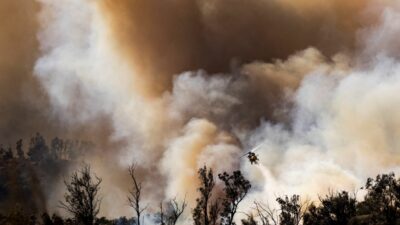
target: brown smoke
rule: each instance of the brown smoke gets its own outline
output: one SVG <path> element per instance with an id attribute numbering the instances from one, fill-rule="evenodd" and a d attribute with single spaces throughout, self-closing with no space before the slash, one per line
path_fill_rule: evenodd
<path id="1" fill-rule="evenodd" d="M 268 142 L 288 139 L 288 143 L 296 139 L 290 130 L 305 118 L 290 118 L 296 111 L 291 109 L 296 102 L 297 88 L 302 86 L 303 80 L 309 73 L 339 74 L 349 70 L 358 30 L 362 27 L 359 19 L 367 0 L 350 3 L 343 1 L 305 1 L 301 4 L 291 1 L 232 0 L 228 3 L 217 0 L 195 1 L 172 0 L 162 1 L 149 0 L 145 1 L 106 0 L 100 1 L 64 0 L 56 3 L 51 0 L 40 0 L 43 7 L 40 16 L 39 40 L 43 51 L 35 66 L 35 72 L 40 79 L 52 102 L 52 108 L 62 120 L 74 124 L 93 124 L 108 116 L 112 126 L 111 140 L 122 141 L 122 145 L 105 145 L 107 159 L 102 153 L 89 159 L 104 179 L 104 190 L 111 194 L 105 200 L 103 215 L 113 215 L 126 209 L 122 204 L 114 205 L 115 201 L 122 202 L 129 182 L 122 173 L 127 164 L 135 161 L 140 163 L 142 177 L 157 181 L 149 184 L 146 196 L 153 194 L 170 197 L 189 191 L 188 199 L 195 199 L 196 168 L 206 161 L 212 164 L 223 159 L 230 162 L 222 170 L 236 169 L 240 166 L 239 151 L 254 145 L 253 137 L 264 132 L 261 128 L 253 130 L 260 124 L 278 123 L 276 135 L 259 138 Z M 278 142 L 273 153 L 282 158 L 267 168 L 276 169 L 285 158 L 282 153 L 285 146 Z M 161 185 L 167 190 L 153 190 Z M 176 175 L 185 169 L 190 173 Z M 283 120 L 279 112 L 283 107 L 283 114 Z M 302 144 L 295 141 L 295 148 Z M 295 120 L 295 124 L 290 124 L 290 119 Z M 253 179 L 259 184 L 261 179 Z M 199 72 L 181 72 L 199 70 Z"/>
<path id="2" fill-rule="evenodd" d="M 110 136 L 106 118 L 96 124 L 81 126 L 71 126 L 60 120 L 51 107 L 47 94 L 39 80 L 34 75 L 33 69 L 36 61 L 40 54 L 37 36 L 39 29 L 39 23 L 36 16 L 40 10 L 40 5 L 38 1 L 28 0 L 1 0 L 0 5 L 0 144 L 6 147 L 11 146 L 15 151 L 15 144 L 18 139 L 24 139 L 23 148 L 27 152 L 30 137 L 38 131 L 48 138 L 59 137 L 94 141 L 100 146 L 104 146 L 109 142 L 105 137 Z M 30 197 L 21 195 L 23 187 L 17 186 L 19 178 L 25 175 L 16 167 L 8 166 L 9 171 L 1 172 L 12 182 L 10 187 L 11 191 L 9 198 L 10 202 L 2 202 L 2 210 L 10 210 L 14 207 L 16 202 L 24 202 L 29 197 L 36 205 L 26 205 L 36 212 L 46 211 L 47 197 L 54 191 L 46 188 L 53 187 L 52 182 L 60 182 L 62 178 L 47 181 L 46 187 L 43 191 L 33 167 L 27 170 L 31 173 L 26 177 L 32 177 L 32 181 L 29 185 L 33 193 Z"/>
<path id="3" fill-rule="evenodd" d="M 33 70 L 35 62 L 40 55 L 37 37 L 37 33 L 39 29 L 39 24 L 37 20 L 37 14 L 40 9 L 39 3 L 35 1 L 17 0 L 5 0 L 0 2 L 0 110 L 0 144 L 14 145 L 16 140 L 23 138 L 27 139 L 38 131 L 49 136 L 62 135 L 68 133 L 68 128 L 65 127 L 61 128 L 60 123 L 53 114 L 46 94 L 43 90 L 39 81 L 33 74 Z"/>
<path id="4" fill-rule="evenodd" d="M 283 0 L 275 1 L 253 0 L 105 0 L 101 1 L 71 0 L 37 0 L 38 4 L 23 0 L 7 0 L 0 3 L 1 20 L 0 53 L 0 141 L 29 134 L 37 130 L 59 135 L 68 135 L 96 141 L 99 153 L 86 158 L 104 180 L 102 190 L 106 193 L 101 214 L 116 216 L 131 213 L 125 204 L 126 192 L 130 185 L 125 166 L 134 161 L 138 162 L 140 178 L 145 182 L 145 198 L 174 197 L 187 192 L 192 203 L 196 196 L 196 169 L 206 163 L 218 172 L 241 168 L 251 181 L 263 189 L 253 195 L 270 199 L 276 190 L 306 193 L 323 191 L 329 187 L 352 188 L 366 176 L 387 168 L 391 169 L 400 159 L 393 157 L 392 146 L 399 145 L 390 134 L 399 132 L 391 123 L 398 124 L 396 102 L 393 98 L 398 83 L 379 76 L 380 72 L 390 74 L 398 69 L 388 60 L 376 60 L 384 63 L 378 66 L 368 61 L 377 71 L 371 74 L 356 66 L 360 52 L 372 58 L 381 53 L 394 57 L 398 55 L 398 24 L 387 22 L 398 18 L 395 7 L 383 15 L 385 23 L 381 24 L 376 17 L 390 4 L 373 1 L 378 7 L 366 6 L 371 0 Z M 261 165 L 251 166 L 242 162 L 238 155 L 259 143 L 263 144 L 259 152 Z M 372 157 L 384 156 L 381 162 L 372 167 Z M 387 114 L 385 127 L 380 127 L 383 111 Z M 53 207 L 61 195 L 47 201 Z M 384 79 L 381 88 L 374 86 Z M 358 99 L 364 99 L 364 104 L 359 104 Z M 371 23 L 375 26 L 363 29 Z"/>
<path id="5" fill-rule="evenodd" d="M 194 0 L 171 0 L 163 1 L 153 0 L 141 1 L 119 0 L 105 0 L 100 3 L 104 14 L 109 22 L 116 45 L 125 55 L 129 57 L 140 74 L 142 83 L 141 88 L 148 94 L 159 94 L 171 87 L 171 76 L 186 70 L 202 68 L 211 73 L 220 72 L 226 72 L 230 70 L 232 59 L 236 58 L 243 62 L 249 62 L 256 60 L 269 61 L 276 58 L 285 58 L 294 52 L 313 46 L 317 47 L 323 53 L 329 55 L 336 53 L 341 50 L 353 50 L 357 30 L 361 25 L 359 18 L 360 14 L 368 0 L 348 1 L 344 0 L 336 1 L 307 0 L 301 1 L 278 1 L 240 0 L 229 1 L 215 0 L 198 1 Z"/>
<path id="6" fill-rule="evenodd" d="M 1 29 L 0 36 L 0 115 L 0 141 L 12 142 L 17 138 L 21 136 L 29 135 L 41 127 L 46 119 L 42 116 L 40 111 L 44 105 L 43 97 L 38 87 L 38 83 L 32 76 L 32 70 L 38 53 L 38 44 L 36 39 L 37 25 L 35 18 L 39 6 L 34 1 L 16 0 L 6 0 L 0 2 L 0 25 Z"/>
<path id="7" fill-rule="evenodd" d="M 325 57 L 315 48 L 309 48 L 302 51 L 295 53 L 286 60 L 276 60 L 272 63 L 267 63 L 258 61 L 252 63 L 244 64 L 237 73 L 231 74 L 208 74 L 204 71 L 188 72 L 181 74 L 174 79 L 171 96 L 171 109 L 187 122 L 194 118 L 205 118 L 215 124 L 220 128 L 229 131 L 233 129 L 250 129 L 255 127 L 260 124 L 260 119 L 267 119 L 272 122 L 290 123 L 290 116 L 289 112 L 292 105 L 292 97 L 306 75 L 316 70 L 327 72 L 334 70 L 341 71 L 345 71 L 350 67 L 348 58 L 344 55 L 339 54 L 329 59 Z"/>

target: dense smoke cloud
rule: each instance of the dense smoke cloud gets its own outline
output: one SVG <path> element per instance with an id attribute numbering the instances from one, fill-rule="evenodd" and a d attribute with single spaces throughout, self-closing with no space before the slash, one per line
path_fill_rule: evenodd
<path id="1" fill-rule="evenodd" d="M 216 124 L 221 128 L 228 130 L 236 128 L 253 128 L 260 123 L 260 118 L 266 118 L 271 121 L 276 122 L 288 122 L 288 114 L 286 111 L 287 107 L 292 104 L 290 97 L 297 88 L 305 75 L 315 70 L 327 72 L 334 70 L 346 70 L 349 66 L 346 57 L 342 55 L 336 55 L 329 61 L 317 50 L 313 48 L 310 48 L 294 54 L 284 61 L 278 60 L 272 63 L 256 62 L 245 64 L 235 74 L 208 74 L 204 71 L 188 72 L 183 73 L 176 77 L 173 82 L 173 88 L 171 98 L 171 107 L 175 116 L 188 119 L 195 118 L 206 118 Z"/>
<path id="2" fill-rule="evenodd" d="M 395 93 L 399 83 L 399 63 L 397 59 L 396 45 L 389 47 L 390 40 L 398 35 L 397 26 L 392 26 L 399 21 L 399 9 L 397 4 L 389 6 L 382 11 L 382 18 L 377 26 L 363 30 L 360 37 L 361 45 L 366 46 L 362 51 L 361 55 L 352 59 L 354 66 L 345 70 L 336 69 L 329 72 L 316 70 L 306 76 L 294 96 L 294 106 L 292 117 L 291 129 L 286 129 L 280 125 L 276 125 L 266 121 L 257 130 L 253 131 L 249 141 L 255 143 L 262 144 L 261 160 L 263 165 L 258 168 L 247 168 L 256 183 L 262 178 L 264 185 L 262 194 L 254 193 L 255 197 L 271 201 L 275 195 L 286 193 L 300 193 L 306 196 L 315 197 L 315 193 L 324 193 L 330 188 L 334 190 L 356 190 L 363 185 L 362 181 L 372 174 L 399 170 L 398 141 L 394 137 L 398 135 L 398 99 Z"/>
<path id="3" fill-rule="evenodd" d="M 35 61 L 40 57 L 40 49 L 38 37 L 40 26 L 38 19 L 38 14 L 41 9 L 41 4 L 37 1 L 13 0 L 5 0 L 0 2 L 0 12 L 1 17 L 0 24 L 1 29 L 0 36 L 0 119 L 0 143 L 6 145 L 14 145 L 17 140 L 21 138 L 28 139 L 38 131 L 47 136 L 53 137 L 58 135 L 72 138 L 80 136 L 89 139 L 99 133 L 106 133 L 106 127 L 97 124 L 89 127 L 66 126 L 64 119 L 60 120 L 58 113 L 51 105 L 46 90 L 43 89 L 41 81 L 34 74 Z M 101 131 L 97 130 L 100 126 Z"/>
<path id="4" fill-rule="evenodd" d="M 151 2 L 103 1 L 99 3 L 78 0 L 54 2 L 42 0 L 40 41 L 43 53 L 34 70 L 47 90 L 53 106 L 61 118 L 73 124 L 89 124 L 97 121 L 103 116 L 110 117 L 114 130 L 111 139 L 124 143 L 110 152 L 115 156 L 106 161 L 96 156 L 91 159 L 107 180 L 114 180 L 104 187 L 109 192 L 121 197 L 128 184 L 123 179 L 115 178 L 112 174 L 120 173 L 132 161 L 140 162 L 143 178 L 164 176 L 165 193 L 149 188 L 149 192 L 168 197 L 187 194 L 191 202 L 195 198 L 196 168 L 206 163 L 218 171 L 236 169 L 240 167 L 239 151 L 263 142 L 260 152 L 262 163 L 259 167 L 244 165 L 244 171 L 262 191 L 257 194 L 268 192 L 267 197 L 279 190 L 306 193 L 322 193 L 330 188 L 355 188 L 360 179 L 385 167 L 385 163 L 377 164 L 376 170 L 363 166 L 371 163 L 368 159 L 372 154 L 361 152 L 360 164 L 348 164 L 348 154 L 357 154 L 358 149 L 350 135 L 351 127 L 341 129 L 342 117 L 335 110 L 347 110 L 345 99 L 334 101 L 340 95 L 341 85 L 357 71 L 358 58 L 353 56 L 360 51 L 355 48 L 358 35 L 369 31 L 360 27 L 365 1 L 344 4 L 336 3 L 327 4 L 317 1 L 302 5 L 287 1 L 279 2 L 250 1 L 244 8 L 238 0 L 227 7 L 221 1 L 181 1 Z M 205 70 L 174 75 L 182 71 L 200 68 Z M 105 164 L 114 160 L 121 162 L 111 168 Z M 103 214 L 114 214 L 109 209 L 114 208 L 106 205 Z M 236 57 L 248 63 L 241 65 L 231 59 Z M 320 181 L 332 176 L 337 177 L 324 184 Z M 225 165 L 214 164 L 224 158 Z M 117 191 L 111 183 L 118 183 L 120 187 Z M 69 34 L 61 35 L 63 30 L 68 30 Z M 380 14 L 372 11 L 370 17 Z M 316 182 L 309 182 L 309 178 L 315 178 Z M 367 56 L 371 50 L 364 48 Z M 217 70 L 225 73 L 213 74 Z M 349 97 L 345 89 L 343 96 Z M 311 5 L 321 9 L 316 11 Z"/>
<path id="5" fill-rule="evenodd" d="M 104 192 L 102 215 L 111 216 L 130 215 L 125 200 L 129 185 L 126 172 L 126 166 L 135 161 L 145 185 L 144 194 L 149 201 L 162 198 L 185 197 L 192 203 L 196 197 L 197 169 L 206 164 L 218 172 L 242 169 L 254 186 L 249 202 L 256 198 L 272 202 L 276 195 L 294 193 L 308 195 L 312 198 L 333 188 L 353 191 L 369 176 L 381 172 L 398 170 L 398 147 L 399 101 L 396 92 L 399 88 L 399 46 L 396 40 L 400 32 L 400 12 L 398 3 L 391 1 L 368 1 L 284 0 L 280 1 L 240 0 L 229 1 L 215 0 L 198 1 L 168 0 L 164 1 L 90 0 L 38 0 L 34 3 L 27 1 L 5 1 L 0 4 L 0 10 L 14 15 L 18 22 L 2 21 L 4 31 L 0 35 L 0 48 L 11 55 L 0 54 L 0 99 L 2 116 L 0 139 L 14 138 L 11 134 L 20 135 L 22 128 L 41 130 L 45 128 L 48 133 L 70 134 L 97 141 L 98 154 L 84 158 L 104 180 L 102 188 Z M 258 153 L 262 164 L 255 166 L 238 157 L 251 148 L 261 144 Z M 49 194 L 49 207 L 54 206 L 63 191 L 62 187 Z M 30 13 L 23 15 L 13 13 L 19 10 Z M 14 130 L 8 127 L 18 121 Z"/>
<path id="6" fill-rule="evenodd" d="M 140 74 L 140 79 L 147 94 L 160 94 L 171 88 L 171 75 L 187 70 L 195 70 L 202 68 L 212 73 L 229 71 L 233 59 L 237 59 L 243 62 L 258 60 L 268 61 L 275 58 L 285 58 L 293 53 L 304 49 L 310 46 L 315 46 L 323 52 L 329 55 L 341 50 L 352 50 L 357 30 L 362 23 L 359 16 L 367 2 L 366 0 L 348 1 L 323 1 L 319 0 L 287 1 L 234 0 L 228 3 L 220 0 L 192 1 L 178 1 L 170 0 L 161 2 L 156 0 L 142 1 L 116 0 L 101 1 L 102 12 L 111 28 L 112 34 L 117 46 L 123 54 L 131 60 Z"/>
<path id="7" fill-rule="evenodd" d="M 237 159 L 241 150 L 237 146 L 237 141 L 232 138 L 229 134 L 223 132 L 219 132 L 216 126 L 206 120 L 194 119 L 188 123 L 184 129 L 184 133 L 179 137 L 172 141 L 170 145 L 165 152 L 161 165 L 161 170 L 167 175 L 168 185 L 166 191 L 166 197 L 171 198 L 178 197 L 183 199 L 182 193 L 187 193 L 188 201 L 192 204 L 195 202 L 192 193 L 196 192 L 199 183 L 196 179 L 198 169 L 206 165 L 214 169 L 217 174 L 226 171 L 230 172 L 234 168 L 238 167 L 238 163 Z M 224 164 L 220 163 L 220 157 L 224 158 Z M 180 158 L 184 160 L 175 161 Z M 179 174 L 175 171 L 181 171 Z M 173 161 L 176 163 L 171 163 Z"/>
<path id="8" fill-rule="evenodd" d="M 38 10 L 39 5 L 32 1 L 17 0 L 17 1 L 8 0 L 0 2 L 0 10 L 1 18 L 0 25 L 1 29 L 0 36 L 0 118 L 0 142 L 6 144 L 14 144 L 17 138 L 29 136 L 38 129 L 46 127 L 46 112 L 40 112 L 46 102 L 44 94 L 40 92 L 37 81 L 32 76 L 32 69 L 34 65 L 36 57 L 39 53 L 37 47 L 38 44 L 36 39 L 37 25 L 34 19 Z"/>

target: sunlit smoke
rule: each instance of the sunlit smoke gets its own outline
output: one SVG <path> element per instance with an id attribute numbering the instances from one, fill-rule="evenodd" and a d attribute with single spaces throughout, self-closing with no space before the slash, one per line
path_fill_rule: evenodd
<path id="1" fill-rule="evenodd" d="M 187 198 L 191 204 L 196 197 L 197 169 L 206 164 L 217 172 L 241 169 L 254 186 L 243 207 L 247 207 L 256 198 L 272 203 L 277 195 L 295 193 L 314 198 L 332 189 L 357 190 L 366 178 L 381 172 L 398 171 L 398 138 L 400 134 L 399 99 L 400 78 L 399 47 L 396 40 L 400 33 L 400 9 L 397 3 L 390 1 L 337 1 L 307 0 L 264 1 L 258 0 L 225 2 L 220 0 L 193 1 L 59 0 L 36 0 L 39 5 L 37 32 L 38 46 L 33 45 L 28 55 L 37 51 L 39 55 L 32 71 L 20 73 L 34 73 L 33 82 L 40 81 L 34 86 L 47 94 L 43 104 L 48 106 L 43 114 L 68 127 L 91 127 L 97 139 L 106 144 L 98 146 L 98 154 L 85 158 L 104 179 L 102 215 L 111 216 L 131 213 L 125 204 L 129 181 L 126 176 L 128 164 L 135 163 L 140 167 L 140 176 L 146 184 L 144 193 L 150 200 L 162 198 Z M 260 165 L 250 165 L 241 155 L 260 143 L 262 147 L 256 152 L 260 157 Z M 31 56 L 24 64 L 34 64 Z M 47 199 L 52 203 L 59 199 Z"/>

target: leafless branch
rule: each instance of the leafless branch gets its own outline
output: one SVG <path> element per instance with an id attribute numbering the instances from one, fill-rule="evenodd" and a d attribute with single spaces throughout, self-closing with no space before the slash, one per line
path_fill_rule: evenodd
<path id="1" fill-rule="evenodd" d="M 142 207 L 141 204 L 142 184 L 137 179 L 135 172 L 136 172 L 136 168 L 135 164 L 133 164 L 129 167 L 128 171 L 133 184 L 133 188 L 129 191 L 128 200 L 129 205 L 134 209 L 137 219 L 137 225 L 140 225 L 141 217 L 142 212 L 143 212 L 147 209 L 147 205 L 146 207 Z"/>

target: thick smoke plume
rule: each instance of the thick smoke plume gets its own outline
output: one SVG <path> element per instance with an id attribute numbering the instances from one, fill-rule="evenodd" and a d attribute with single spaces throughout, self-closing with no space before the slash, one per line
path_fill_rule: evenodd
<path id="1" fill-rule="evenodd" d="M 42 81 L 34 73 L 35 64 L 41 53 L 40 45 L 42 44 L 38 38 L 38 34 L 41 28 L 38 15 L 42 8 L 40 1 L 10 0 L 5 0 L 0 2 L 0 13 L 1 17 L 0 26 L 0 104 L 0 143 L 6 146 L 10 145 L 14 146 L 16 141 L 21 138 L 28 139 L 38 131 L 47 136 L 62 136 L 74 138 L 80 136 L 88 139 L 99 134 L 108 132 L 105 125 L 102 127 L 97 124 L 90 127 L 86 126 L 67 126 L 56 110 L 51 105 L 47 91 L 42 87 Z"/>
<path id="2" fill-rule="evenodd" d="M 145 183 L 144 193 L 149 201 L 162 199 L 186 197 L 191 205 L 196 197 L 197 169 L 206 164 L 218 172 L 241 169 L 254 185 L 249 201 L 260 198 L 270 202 L 281 193 L 306 195 L 313 198 L 332 189 L 356 190 L 367 177 L 382 172 L 398 170 L 399 103 L 400 67 L 398 37 L 400 33 L 400 5 L 394 1 L 354 0 L 290 0 L 274 1 L 252 0 L 204 0 L 129 1 L 125 0 L 64 0 L 10 1 L 0 2 L 0 10 L 15 17 L 17 22 L 1 19 L 0 49 L 4 49 L 0 55 L 0 111 L 2 116 L 0 139 L 15 138 L 12 134 L 27 135 L 33 129 L 54 133 L 86 137 L 97 142 L 98 154 L 85 158 L 103 179 L 104 200 L 101 214 L 108 216 L 130 215 L 125 201 L 128 187 L 126 167 L 133 162 L 138 163 L 141 180 Z M 260 165 L 251 165 L 240 156 L 256 145 L 262 145 L 257 153 L 260 157 Z M 59 199 L 48 198 L 49 206 L 53 206 Z M 57 196 L 64 191 L 60 189 L 48 196 Z"/>
<path id="3" fill-rule="evenodd" d="M 3 144 L 14 144 L 15 139 L 22 136 L 27 136 L 31 134 L 42 127 L 46 127 L 47 123 L 38 121 L 46 121 L 45 116 L 46 112 L 41 113 L 40 110 L 45 104 L 45 95 L 39 90 L 37 81 L 33 78 L 32 74 L 35 61 L 39 53 L 38 48 L 38 43 L 36 39 L 37 25 L 34 18 L 39 9 L 39 5 L 32 1 L 26 1 L 20 0 L 14 1 L 0 1 L 0 10 L 1 18 L 0 25 L 1 29 L 0 36 L 0 111 L 1 118 L 0 123 L 0 139 Z M 31 98 L 32 94 L 36 96 Z"/>
<path id="4" fill-rule="evenodd" d="M 356 33 L 362 22 L 360 16 L 367 2 L 366 0 L 348 1 L 343 0 L 337 1 L 306 0 L 302 1 L 268 1 L 252 0 L 248 1 L 238 0 L 230 1 L 229 5 L 223 0 L 189 1 L 178 1 L 170 0 L 161 2 L 156 0 L 142 1 L 116 0 L 105 0 L 100 3 L 102 12 L 116 42 L 116 46 L 123 55 L 132 61 L 140 75 L 141 84 L 146 94 L 161 94 L 172 87 L 171 76 L 186 70 L 196 70 L 201 68 L 213 73 L 229 71 L 233 58 L 242 62 L 250 62 L 254 60 L 269 61 L 276 58 L 285 58 L 297 51 L 302 50 L 310 46 L 315 46 L 323 52 L 329 55 L 341 50 L 352 50 L 355 43 Z"/>

